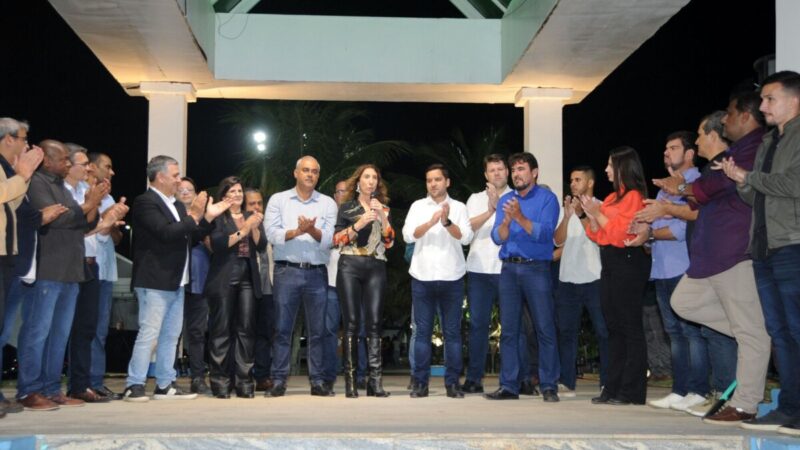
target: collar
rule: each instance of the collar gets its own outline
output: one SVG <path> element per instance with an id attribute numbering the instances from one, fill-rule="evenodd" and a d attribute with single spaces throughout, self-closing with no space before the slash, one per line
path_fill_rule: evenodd
<path id="1" fill-rule="evenodd" d="M 319 192 L 315 190 L 312 191 L 311 195 L 308 200 L 304 200 L 300 197 L 298 192 L 296 186 L 290 190 L 292 191 L 291 198 L 295 198 L 299 201 L 304 203 L 309 202 L 316 202 L 319 197 Z"/>
<path id="2" fill-rule="evenodd" d="M 533 185 L 533 186 L 525 196 L 521 196 L 517 190 L 515 188 L 514 193 L 515 197 L 516 196 L 524 199 L 532 197 L 538 191 L 540 187 L 539 187 L 538 183 Z"/>
<path id="3" fill-rule="evenodd" d="M 43 168 L 38 168 L 37 172 L 48 181 L 54 184 L 64 183 L 63 182 L 63 178 L 55 174 L 48 171 Z"/>
<path id="4" fill-rule="evenodd" d="M 174 196 L 170 196 L 168 197 L 156 188 L 150 185 L 149 189 L 153 191 L 168 205 L 173 204 L 173 206 L 175 202 L 175 198 Z"/>
<path id="5" fill-rule="evenodd" d="M 449 193 L 445 195 L 445 199 L 440 203 L 438 203 L 429 195 L 426 196 L 426 200 L 428 204 L 433 205 L 440 205 L 444 203 L 449 203 L 450 201 Z"/>
<path id="6" fill-rule="evenodd" d="M 800 115 L 797 116 L 789 120 L 784 126 L 784 135 L 788 132 L 793 130 L 796 128 L 800 127 Z M 777 127 L 774 128 L 777 130 Z"/>

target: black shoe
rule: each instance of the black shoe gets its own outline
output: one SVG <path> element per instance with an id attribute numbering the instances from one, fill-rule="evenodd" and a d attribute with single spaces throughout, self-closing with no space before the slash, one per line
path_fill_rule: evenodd
<path id="1" fill-rule="evenodd" d="M 484 393 L 484 388 L 480 383 L 474 382 L 470 380 L 466 380 L 460 389 L 466 394 Z"/>
<path id="2" fill-rule="evenodd" d="M 229 399 L 230 397 L 230 392 L 227 390 L 221 390 L 223 391 L 212 392 L 213 397 L 217 398 L 218 399 Z"/>
<path id="3" fill-rule="evenodd" d="M 271 379 L 267 378 L 265 379 L 257 380 L 256 382 L 255 391 L 258 392 L 265 392 L 271 390 L 273 387 L 273 383 Z"/>
<path id="4" fill-rule="evenodd" d="M 607 404 L 615 406 L 626 406 L 631 404 L 631 402 L 623 398 L 609 398 L 607 402 Z"/>
<path id="5" fill-rule="evenodd" d="M 505 390 L 505 389 L 501 387 L 493 392 L 484 394 L 484 398 L 491 400 L 504 400 L 519 399 L 519 394 L 514 394 L 509 391 Z"/>
<path id="6" fill-rule="evenodd" d="M 275 383 L 272 388 L 272 389 L 265 391 L 265 397 L 280 397 L 284 396 L 286 392 L 286 388 L 285 384 L 279 383 Z"/>
<path id="7" fill-rule="evenodd" d="M 407 388 L 409 390 L 413 390 L 415 385 L 415 382 L 413 376 L 411 376 L 408 383 Z"/>
<path id="8" fill-rule="evenodd" d="M 334 392 L 334 387 L 335 381 L 323 381 L 322 385 L 329 391 L 332 392 Z"/>
<path id="9" fill-rule="evenodd" d="M 454 398 L 464 398 L 464 394 L 461 390 L 459 385 L 457 383 L 455 384 L 447 385 L 446 388 L 446 393 L 447 397 Z"/>
<path id="10" fill-rule="evenodd" d="M 4 399 L 0 401 L 0 408 L 4 409 L 6 413 L 19 413 L 24 411 L 24 407 L 18 402 L 13 400 Z"/>
<path id="11" fill-rule="evenodd" d="M 213 394 L 210 388 L 206 383 L 205 379 L 200 377 L 192 379 L 190 387 L 190 392 L 205 396 Z"/>
<path id="12" fill-rule="evenodd" d="M 598 397 L 595 397 L 591 399 L 591 403 L 594 404 L 607 404 L 611 398 L 610 396 L 605 389 L 603 389 Z"/>
<path id="13" fill-rule="evenodd" d="M 357 389 L 361 390 L 365 390 L 367 387 L 367 383 L 366 379 L 361 379 L 357 381 L 356 384 Z"/>
<path id="14" fill-rule="evenodd" d="M 93 390 L 98 394 L 104 396 L 112 400 L 122 400 L 123 397 L 122 394 L 114 392 L 104 385 Z"/>
<path id="15" fill-rule="evenodd" d="M 156 386 L 153 397 L 154 400 L 192 400 L 197 398 L 197 394 L 183 391 L 174 381 L 171 384 L 163 388 Z"/>
<path id="16" fill-rule="evenodd" d="M 428 397 L 429 393 L 428 383 L 415 383 L 410 394 L 410 398 L 421 398 Z"/>
<path id="17" fill-rule="evenodd" d="M 137 384 L 126 387 L 126 388 L 122 395 L 124 401 L 133 402 L 146 402 L 151 399 L 145 393 L 144 385 Z"/>
<path id="18" fill-rule="evenodd" d="M 335 395 L 335 393 L 329 390 L 322 384 L 311 385 L 310 393 L 312 396 L 331 397 Z"/>
<path id="19" fill-rule="evenodd" d="M 529 396 L 536 396 L 540 395 L 539 391 L 533 383 L 529 381 L 524 381 L 520 383 L 520 390 L 519 394 Z"/>
<path id="20" fill-rule="evenodd" d="M 555 390 L 551 389 L 546 389 L 548 390 L 543 390 L 542 395 L 544 402 L 559 402 L 560 400 Z"/>

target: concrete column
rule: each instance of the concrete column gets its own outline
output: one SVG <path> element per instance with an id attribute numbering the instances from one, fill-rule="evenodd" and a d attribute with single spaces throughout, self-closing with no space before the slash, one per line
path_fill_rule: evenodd
<path id="1" fill-rule="evenodd" d="M 539 174 L 538 183 L 548 185 L 559 199 L 563 198 L 562 110 L 564 102 L 572 97 L 572 90 L 555 88 L 521 88 L 516 95 L 515 106 L 524 108 L 524 150 L 534 154 L 539 164 Z"/>
<path id="2" fill-rule="evenodd" d="M 800 30 L 797 25 L 800 15 L 800 3 L 796 0 L 776 0 L 775 4 L 776 12 L 776 71 L 789 70 L 800 72 L 800 48 L 797 44 L 800 39 Z"/>
<path id="3" fill-rule="evenodd" d="M 165 155 L 176 159 L 179 163 L 182 173 L 186 171 L 186 154 L 188 111 L 187 105 L 196 101 L 195 91 L 191 83 L 155 82 L 142 82 L 140 88 L 141 93 L 149 100 L 148 158 L 148 160 L 157 155 Z"/>

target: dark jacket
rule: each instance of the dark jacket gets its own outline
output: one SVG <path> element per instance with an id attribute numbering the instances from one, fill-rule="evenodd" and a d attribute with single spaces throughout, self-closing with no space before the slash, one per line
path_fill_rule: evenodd
<path id="1" fill-rule="evenodd" d="M 150 188 L 134 200 L 131 212 L 131 220 L 133 231 L 133 261 L 131 286 L 135 288 L 144 288 L 169 291 L 174 291 L 178 289 L 183 276 L 183 272 L 191 246 L 210 232 L 212 225 L 202 219 L 199 225 L 187 213 L 184 205 L 178 201 L 174 203 L 181 221 L 176 221 L 171 211 L 158 194 Z"/>
<path id="2" fill-rule="evenodd" d="M 238 256 L 238 245 L 228 246 L 229 236 L 239 230 L 235 223 L 226 212 L 214 220 L 214 228 L 211 234 L 211 247 L 212 251 L 211 260 L 204 291 L 204 295 L 208 298 L 226 298 L 230 284 L 230 280 L 233 268 Z M 260 239 L 258 245 L 253 241 L 252 234 L 247 236 L 249 244 L 249 258 L 251 281 L 255 298 L 262 298 L 262 293 L 256 252 L 265 252 L 267 244 L 267 240 L 262 226 Z M 252 214 L 248 212 L 243 213 L 245 220 Z"/>

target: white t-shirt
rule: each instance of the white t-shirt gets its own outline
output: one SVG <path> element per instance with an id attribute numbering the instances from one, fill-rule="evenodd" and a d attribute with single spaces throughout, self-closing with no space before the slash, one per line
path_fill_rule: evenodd
<path id="1" fill-rule="evenodd" d="M 460 228 L 462 236 L 460 240 L 456 240 L 442 225 L 440 220 L 434 225 L 419 239 L 415 239 L 413 235 L 416 228 L 424 223 L 429 221 L 435 212 L 441 209 L 442 204 L 438 204 L 428 196 L 414 202 L 409 209 L 403 229 L 403 237 L 406 243 L 415 243 L 414 251 L 409 271 L 410 275 L 419 281 L 453 281 L 462 278 L 466 271 L 465 260 L 462 248 L 472 240 L 473 234 L 466 208 L 464 204 L 447 196 L 442 203 L 447 202 L 450 208 L 449 219 Z"/>
<path id="2" fill-rule="evenodd" d="M 500 246 L 494 243 L 491 237 L 491 231 L 495 222 L 496 215 L 492 214 L 483 224 L 478 230 L 474 230 L 474 236 L 470 246 L 470 250 L 466 260 L 466 271 L 487 274 L 499 274 L 502 267 L 502 263 L 499 257 Z M 480 192 L 472 194 L 469 198 L 466 205 L 468 217 L 475 217 L 487 211 L 488 207 L 488 196 L 485 190 Z M 511 187 L 507 187 L 498 195 L 501 196 L 511 191 Z"/>
<path id="3" fill-rule="evenodd" d="M 569 219 L 566 239 L 564 244 L 561 258 L 559 278 L 560 282 L 567 282 L 577 284 L 583 284 L 592 282 L 600 278 L 601 266 L 599 246 L 587 237 L 583 226 L 577 215 L 573 214 Z"/>

